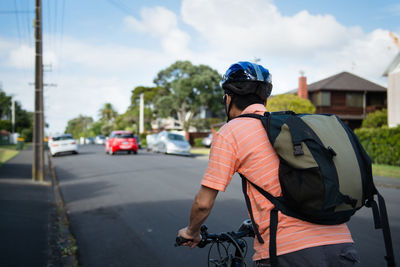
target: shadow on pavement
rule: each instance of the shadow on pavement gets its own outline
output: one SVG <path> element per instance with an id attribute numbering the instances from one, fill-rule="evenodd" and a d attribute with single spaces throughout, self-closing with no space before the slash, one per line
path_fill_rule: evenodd
<path id="1" fill-rule="evenodd" d="M 20 163 L 12 163 L 10 162 L 5 164 L 0 167 L 0 179 L 3 178 L 11 178 L 28 179 L 32 179 L 32 164 Z"/>
<path id="2" fill-rule="evenodd" d="M 84 266 L 186 266 L 200 267 L 207 266 L 207 255 L 209 247 L 203 249 L 197 248 L 191 250 L 187 247 L 174 247 L 176 232 L 188 222 L 191 200 L 176 200 L 171 201 L 136 203 L 118 205 L 102 206 L 84 211 L 74 212 L 69 213 L 73 234 L 77 238 L 80 254 L 80 263 Z M 242 221 L 247 218 L 243 201 L 227 200 L 216 203 L 212 214 L 206 222 L 210 232 L 216 232 L 237 230 Z M 248 238 L 249 250 L 247 257 L 247 266 L 251 266 L 252 246 L 252 240 Z"/>

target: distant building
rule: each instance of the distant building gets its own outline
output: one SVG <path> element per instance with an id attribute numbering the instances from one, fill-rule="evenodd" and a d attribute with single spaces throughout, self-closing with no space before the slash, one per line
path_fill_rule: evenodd
<path id="1" fill-rule="evenodd" d="M 367 113 L 386 108 L 387 104 L 386 88 L 355 75 L 348 72 L 343 72 L 327 78 L 307 85 L 306 77 L 302 75 L 299 79 L 299 88 L 288 93 L 297 93 L 300 97 L 307 98 L 311 101 L 316 108 L 316 113 L 331 113 L 337 115 L 353 129 L 361 126 L 362 121 L 366 116 Z"/>
<path id="2" fill-rule="evenodd" d="M 388 90 L 387 94 L 388 110 L 388 127 L 394 127 L 400 124 L 400 51 L 397 55 L 387 68 L 382 75 L 388 77 Z"/>
<path id="3" fill-rule="evenodd" d="M 156 132 L 158 132 L 164 130 L 182 130 L 183 128 L 183 126 L 181 122 L 175 117 L 169 117 L 167 118 L 158 118 L 154 120 L 151 122 L 152 130 Z"/>

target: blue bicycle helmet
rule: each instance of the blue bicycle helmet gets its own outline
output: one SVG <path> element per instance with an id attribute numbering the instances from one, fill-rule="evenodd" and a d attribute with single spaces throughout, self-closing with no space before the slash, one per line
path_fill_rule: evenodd
<path id="1" fill-rule="evenodd" d="M 271 75 L 269 71 L 262 66 L 255 63 L 247 62 L 239 62 L 230 66 L 223 77 L 222 82 L 222 86 L 226 93 L 231 93 L 238 95 L 255 94 L 265 100 L 270 96 L 272 88 Z"/>

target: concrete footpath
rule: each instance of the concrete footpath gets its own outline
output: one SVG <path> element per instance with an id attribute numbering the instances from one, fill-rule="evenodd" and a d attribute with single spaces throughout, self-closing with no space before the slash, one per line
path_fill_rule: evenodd
<path id="1" fill-rule="evenodd" d="M 45 157 L 46 161 L 46 178 L 44 183 L 36 183 L 32 182 L 32 165 L 33 153 L 32 148 L 20 152 L 16 157 L 15 157 L 0 167 L 0 266 L 60 266 L 60 256 L 57 250 L 57 229 L 56 210 L 49 172 L 47 156 Z"/>

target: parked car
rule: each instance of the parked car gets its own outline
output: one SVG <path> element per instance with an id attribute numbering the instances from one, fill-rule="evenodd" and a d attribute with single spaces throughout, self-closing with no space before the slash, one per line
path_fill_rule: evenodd
<path id="1" fill-rule="evenodd" d="M 213 136 L 211 132 L 208 136 L 203 138 L 202 140 L 202 144 L 206 147 L 210 147 L 211 145 Z"/>
<path id="2" fill-rule="evenodd" d="M 94 139 L 90 137 L 86 137 L 84 142 L 86 143 L 84 144 L 94 144 Z"/>
<path id="3" fill-rule="evenodd" d="M 147 151 L 155 151 L 155 146 L 157 139 L 157 134 L 150 134 L 152 135 L 147 135 L 146 138 L 147 148 L 146 146 Z"/>
<path id="4" fill-rule="evenodd" d="M 105 145 L 105 149 L 106 153 L 108 153 L 112 155 L 116 153 L 118 151 L 126 151 L 130 154 L 131 153 L 137 154 L 138 149 L 138 145 L 136 140 L 134 137 L 133 133 L 129 131 L 113 131 L 110 135 L 109 139 L 106 141 Z"/>
<path id="5" fill-rule="evenodd" d="M 157 138 L 155 148 L 156 146 L 156 152 L 164 153 L 167 154 L 171 154 L 190 155 L 190 151 L 191 147 L 187 140 L 181 135 L 164 131 L 160 133 L 159 133 Z"/>
<path id="6" fill-rule="evenodd" d="M 106 141 L 106 137 L 102 135 L 97 135 L 94 140 L 95 144 L 97 144 L 104 145 Z"/>
<path id="7" fill-rule="evenodd" d="M 78 152 L 78 146 L 76 141 L 71 134 L 65 134 L 61 135 L 52 137 L 48 140 L 48 145 L 50 152 L 52 156 L 55 156 L 62 153 L 70 153 L 77 154 Z"/>
<path id="8" fill-rule="evenodd" d="M 142 148 L 141 145 L 140 137 L 138 135 L 134 135 L 134 139 L 135 138 L 139 148 L 140 150 Z"/>

